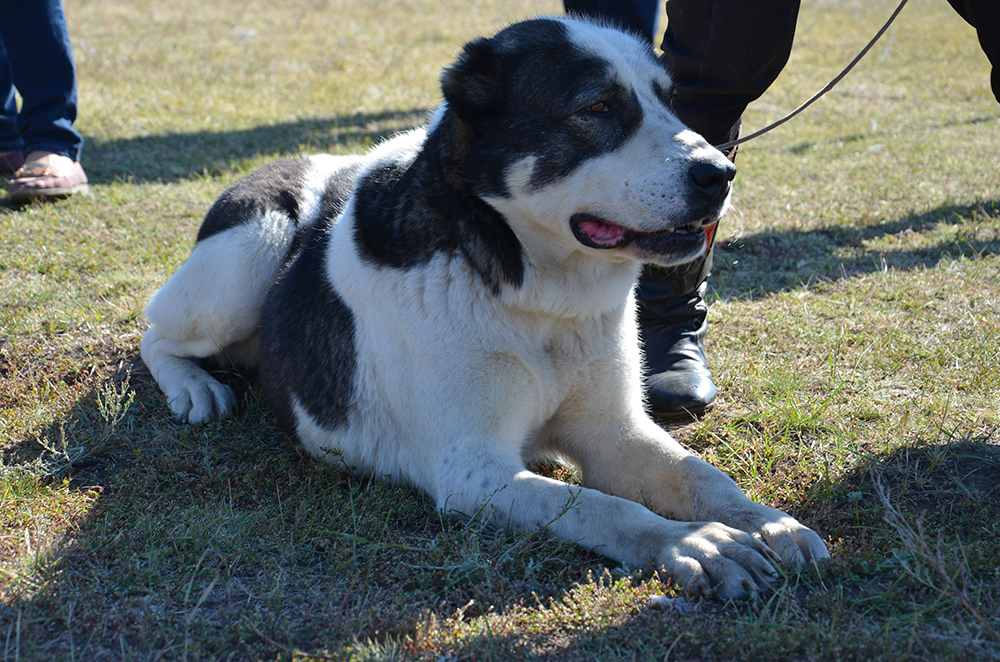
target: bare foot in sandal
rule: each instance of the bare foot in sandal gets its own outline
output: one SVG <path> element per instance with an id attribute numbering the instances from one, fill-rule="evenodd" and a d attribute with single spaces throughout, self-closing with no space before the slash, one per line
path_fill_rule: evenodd
<path id="1" fill-rule="evenodd" d="M 64 198 L 79 193 L 87 193 L 89 189 L 86 174 L 80 164 L 65 156 L 43 151 L 36 151 L 28 154 L 23 165 L 15 172 L 8 191 L 8 201 L 16 205 L 25 204 L 34 200 L 52 200 Z"/>

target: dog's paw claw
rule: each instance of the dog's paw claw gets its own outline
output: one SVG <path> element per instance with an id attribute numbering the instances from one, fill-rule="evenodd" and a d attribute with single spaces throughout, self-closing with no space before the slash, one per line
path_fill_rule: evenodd
<path id="1" fill-rule="evenodd" d="M 725 600 L 736 599 L 752 599 L 770 590 L 779 576 L 772 564 L 772 557 L 761 543 L 748 534 L 718 523 L 699 523 L 690 525 L 693 529 L 668 551 L 667 559 L 662 566 L 687 590 Z"/>
<path id="2" fill-rule="evenodd" d="M 803 525 L 793 518 L 776 510 L 777 516 L 759 527 L 759 536 L 781 559 L 784 564 L 791 567 L 799 567 L 806 564 L 828 559 L 830 555 L 827 547 L 818 534 Z"/>

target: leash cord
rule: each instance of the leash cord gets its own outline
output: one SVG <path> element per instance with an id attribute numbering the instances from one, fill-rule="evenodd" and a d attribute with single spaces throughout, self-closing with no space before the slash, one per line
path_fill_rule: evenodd
<path id="1" fill-rule="evenodd" d="M 724 151 L 737 146 L 762 135 L 780 126 L 790 120 L 803 111 L 828 92 L 842 79 L 848 74 L 851 70 L 868 52 L 883 35 L 891 25 L 906 4 L 908 0 L 901 0 L 898 6 L 886 22 L 878 32 L 853 60 L 848 64 L 846 68 L 822 89 L 797 108 L 781 119 L 764 128 L 744 137 L 716 146 L 716 149 Z"/>

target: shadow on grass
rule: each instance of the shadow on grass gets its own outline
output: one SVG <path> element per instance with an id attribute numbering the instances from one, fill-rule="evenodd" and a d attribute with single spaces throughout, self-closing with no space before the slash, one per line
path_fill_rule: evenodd
<path id="1" fill-rule="evenodd" d="M 456 659 L 591 660 L 619 659 L 778 660 L 821 659 L 856 660 L 887 659 L 994 659 L 1000 652 L 1000 640 L 992 636 L 1000 626 L 1000 575 L 1000 548 L 994 543 L 1000 532 L 1000 439 L 993 434 L 977 435 L 942 432 L 938 438 L 906 446 L 885 455 L 861 456 L 846 474 L 827 484 L 816 485 L 810 502 L 792 511 L 804 522 L 820 531 L 833 546 L 834 559 L 819 572 L 789 577 L 786 585 L 760 602 L 735 604 L 698 600 L 679 611 L 669 608 L 661 611 L 632 603 L 625 614 L 601 613 L 601 604 L 588 605 L 587 591 L 571 590 L 564 597 L 571 617 L 564 622 L 534 619 L 535 630 L 516 634 L 496 633 L 485 627 L 444 652 Z M 885 521 L 893 509 L 919 540 L 908 540 L 895 525 Z M 614 588 L 610 587 L 596 592 L 613 604 Z M 603 628 L 582 623 L 603 620 L 611 623 Z M 980 618 L 994 631 L 987 632 Z M 888 503 L 879 496 L 880 487 Z"/>
<path id="2" fill-rule="evenodd" d="M 107 356 L 106 364 L 122 366 L 109 381 L 90 384 L 72 409 L 40 434 L 49 451 L 31 437 L 4 451 L 3 466 L 50 467 L 49 490 L 63 490 L 92 496 L 85 514 L 65 527 L 65 516 L 41 508 L 27 524 L 35 551 L 11 573 L 0 604 L 0 644 L 9 660 L 80 659 L 270 659 L 293 648 L 338 653 L 356 642 L 398 642 L 432 612 L 443 620 L 463 608 L 469 619 L 489 609 L 559 595 L 592 570 L 600 574 L 605 561 L 579 548 L 536 535 L 511 535 L 462 519 L 440 516 L 425 495 L 388 481 L 350 475 L 319 463 L 276 427 L 253 382 L 237 372 L 221 376 L 236 390 L 241 413 L 229 421 L 197 427 L 172 423 L 161 394 L 138 356 Z M 51 520 L 63 521 L 62 533 L 44 537 Z M 37 503 L 53 502 L 42 493 Z"/>
<path id="3" fill-rule="evenodd" d="M 757 297 L 889 269 L 905 271 L 936 266 L 943 259 L 978 258 L 1000 252 L 1000 243 L 995 232 L 987 232 L 980 237 L 975 225 L 976 216 L 1000 217 L 1000 198 L 968 205 L 947 205 L 924 213 L 907 216 L 894 221 L 868 227 L 830 226 L 809 230 L 791 229 L 770 231 L 739 238 L 733 242 L 720 242 L 717 246 L 717 260 L 709 283 L 713 298 L 725 300 L 750 300 Z M 903 244 L 911 233 L 927 233 L 943 226 L 953 226 L 952 232 L 941 232 L 942 238 L 932 245 L 916 248 L 873 248 L 865 245 L 895 237 Z"/>
<path id="4" fill-rule="evenodd" d="M 966 561 L 978 571 L 995 569 L 1000 561 L 1000 549 L 991 542 L 1000 532 L 1000 428 L 985 433 L 977 434 L 942 431 L 938 439 L 904 446 L 886 455 L 862 456 L 852 469 L 829 486 L 819 485 L 815 488 L 824 498 L 816 499 L 809 516 L 818 522 L 825 522 L 825 532 L 831 537 L 851 541 L 852 555 L 863 559 L 876 549 L 889 554 L 884 541 L 867 540 L 867 532 L 876 531 L 885 511 L 883 496 L 891 505 L 910 517 L 921 518 L 931 535 L 963 545 L 992 557 L 992 565 L 967 557 Z M 994 576 L 992 580 L 1000 589 L 1000 577 Z"/>
<path id="5" fill-rule="evenodd" d="M 176 182 L 206 173 L 212 175 L 238 168 L 242 162 L 262 155 L 287 156 L 307 152 L 324 152 L 347 146 L 362 148 L 394 133 L 424 124 L 429 116 L 430 109 L 411 109 L 372 114 L 355 114 L 327 119 L 307 119 L 269 126 L 260 126 L 242 130 L 217 132 L 175 133 L 105 141 L 88 137 L 85 158 L 85 164 L 90 182 L 98 184 L 122 180 L 140 183 L 153 181 Z"/>
<path id="6" fill-rule="evenodd" d="M 340 654 L 353 645 L 391 660 L 393 647 L 431 646 L 432 659 L 612 659 L 662 659 L 670 651 L 675 659 L 790 659 L 819 657 L 835 646 L 844 659 L 871 659 L 918 647 L 943 660 L 973 645 L 959 630 L 976 627 L 972 619 L 934 584 L 932 575 L 883 520 L 885 509 L 874 488 L 880 481 L 908 519 L 922 518 L 928 537 L 989 615 L 1000 612 L 1000 583 L 993 570 L 1000 565 L 1000 449 L 996 438 L 948 435 L 882 456 L 860 457 L 852 470 L 831 483 L 815 485 L 811 499 L 793 513 L 833 542 L 836 558 L 821 580 L 807 579 L 763 605 L 700 603 L 696 613 L 651 610 L 608 581 L 580 588 L 588 576 L 605 577 L 606 561 L 575 547 L 533 535 L 509 535 L 463 520 L 439 517 L 424 495 L 386 481 L 348 475 L 319 464 L 274 427 L 254 385 L 238 373 L 225 375 L 241 402 L 240 415 L 228 422 L 197 427 L 171 423 L 161 394 L 137 357 L 124 357 L 115 377 L 89 389 L 73 410 L 46 432 L 50 445 L 66 430 L 73 444 L 101 442 L 90 454 L 65 471 L 71 489 L 100 491 L 86 515 L 32 561 L 27 575 L 11 582 L 6 603 L 0 605 L 0 638 L 6 638 L 6 654 L 21 659 L 178 659 L 271 658 L 297 650 Z M 486 614 L 550 603 L 560 607 L 540 611 L 513 625 L 486 619 L 459 637 L 463 624 Z M 38 459 L 34 439 L 24 441 L 5 457 L 6 466 Z M 106 415 L 117 393 L 132 395 L 127 409 L 112 425 Z M 442 638 L 421 635 L 434 622 Z M 926 619 L 927 627 L 912 628 L 914 618 Z M 760 632 L 747 643 L 746 628 Z"/>

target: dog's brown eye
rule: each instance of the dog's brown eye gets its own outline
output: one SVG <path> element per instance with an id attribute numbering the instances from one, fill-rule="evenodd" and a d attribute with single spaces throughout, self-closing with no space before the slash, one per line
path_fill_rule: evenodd
<path id="1" fill-rule="evenodd" d="M 587 111 L 594 113 L 605 113 L 610 112 L 611 108 L 607 103 L 603 102 L 598 102 L 588 107 Z"/>

